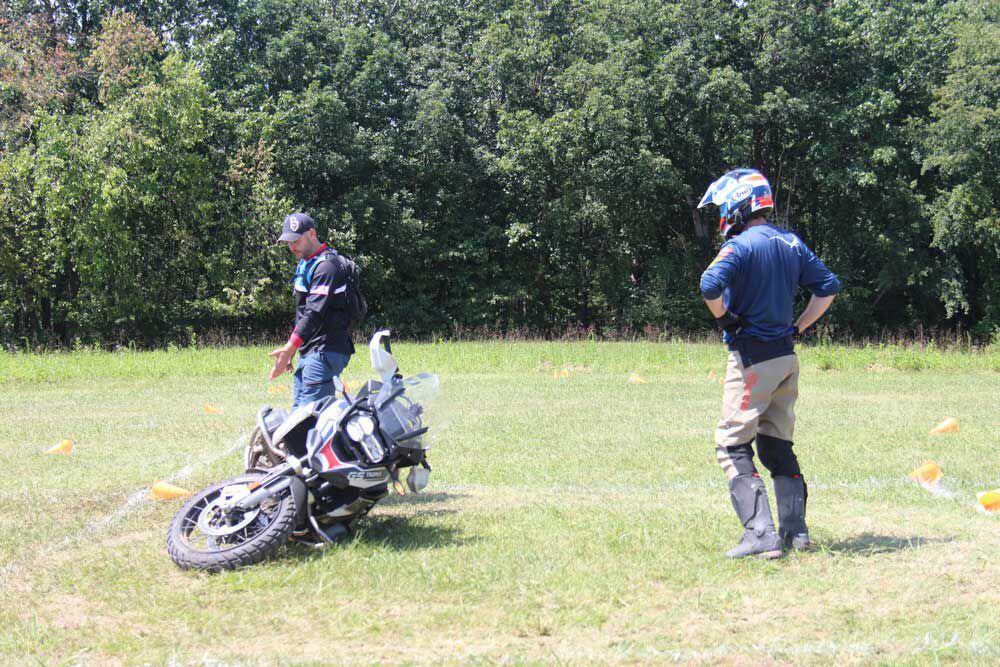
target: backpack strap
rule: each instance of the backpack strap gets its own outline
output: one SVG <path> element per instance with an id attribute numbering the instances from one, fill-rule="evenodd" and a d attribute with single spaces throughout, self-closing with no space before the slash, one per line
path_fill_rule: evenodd
<path id="1" fill-rule="evenodd" d="M 300 260 L 297 265 L 295 274 L 293 280 L 293 288 L 295 291 L 308 293 L 316 266 L 323 261 L 339 261 L 340 255 L 334 250 L 328 249 L 319 255 L 308 260 Z M 333 293 L 339 293 L 345 290 L 339 288 Z"/>
<path id="2" fill-rule="evenodd" d="M 347 291 L 348 278 L 343 256 L 332 249 L 328 249 L 317 257 L 311 267 L 309 267 L 307 277 L 307 283 L 311 283 L 312 279 L 312 275 L 316 267 L 320 262 L 327 261 L 336 262 L 340 267 L 344 276 L 344 283 L 333 290 L 330 295 L 341 294 Z"/>

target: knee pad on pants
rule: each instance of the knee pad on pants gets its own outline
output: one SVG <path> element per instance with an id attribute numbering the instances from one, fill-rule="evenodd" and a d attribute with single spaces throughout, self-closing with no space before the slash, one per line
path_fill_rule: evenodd
<path id="1" fill-rule="evenodd" d="M 757 451 L 762 464 L 770 471 L 772 477 L 784 476 L 789 477 L 802 476 L 797 458 L 792 448 L 793 442 L 771 436 L 758 434 L 757 439 Z"/>
<path id="2" fill-rule="evenodd" d="M 717 459 L 725 472 L 730 479 L 738 475 L 751 474 L 757 473 L 753 460 L 754 452 L 750 443 L 727 447 L 719 445 L 716 448 Z"/>

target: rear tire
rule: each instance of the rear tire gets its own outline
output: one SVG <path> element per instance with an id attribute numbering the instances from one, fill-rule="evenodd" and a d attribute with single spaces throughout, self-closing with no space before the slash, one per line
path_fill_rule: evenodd
<path id="1" fill-rule="evenodd" d="M 170 557 L 181 569 L 195 569 L 213 572 L 235 569 L 258 563 L 271 556 L 289 540 L 295 524 L 295 504 L 290 490 L 286 490 L 237 518 L 242 518 L 230 532 L 225 532 L 230 528 L 214 506 L 226 487 L 244 485 L 263 478 L 264 474 L 247 474 L 213 484 L 199 492 L 186 502 L 176 514 L 168 527 L 166 545 Z M 214 533 L 206 534 L 201 531 L 207 524 Z"/>

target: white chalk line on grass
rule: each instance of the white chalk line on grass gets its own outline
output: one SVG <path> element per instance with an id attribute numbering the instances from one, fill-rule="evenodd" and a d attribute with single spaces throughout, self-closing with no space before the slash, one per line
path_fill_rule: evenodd
<path id="1" fill-rule="evenodd" d="M 662 658 L 678 662 L 700 661 L 738 658 L 765 657 L 771 658 L 829 656 L 845 655 L 860 656 L 884 655 L 887 650 L 899 649 L 894 651 L 898 655 L 936 654 L 940 652 L 954 652 L 985 656 L 1000 656 L 1000 645 L 978 640 L 961 641 L 956 630 L 949 637 L 946 630 L 940 640 L 928 633 L 915 641 L 903 641 L 897 640 L 882 644 L 825 642 L 797 644 L 754 644 L 744 647 L 732 647 L 724 644 L 715 648 L 702 650 L 685 649 L 675 650 L 636 646 L 627 648 L 622 652 L 627 656 L 646 658 Z M 571 654 L 564 657 L 576 658 L 585 656 Z"/>
<path id="2" fill-rule="evenodd" d="M 679 479 L 650 485 L 634 484 L 563 484 L 548 487 L 524 486 L 449 484 L 431 486 L 427 493 L 468 493 L 483 495 L 511 490 L 529 492 L 534 498 L 569 496 L 575 499 L 598 496 L 619 495 L 646 495 L 662 491 L 697 490 L 720 490 L 728 487 L 726 480 L 711 480 L 691 481 Z M 143 487 L 132 492 L 121 506 L 107 516 L 92 522 L 73 535 L 40 548 L 35 554 L 36 559 L 66 548 L 84 538 L 105 532 L 126 516 L 150 501 L 150 487 Z M 810 486 L 814 491 L 826 489 L 860 489 L 865 490 L 912 487 L 915 483 L 906 478 L 870 478 L 860 480 L 840 482 L 810 481 Z M 248 436 L 242 435 L 223 451 L 196 463 L 187 465 L 166 477 L 165 481 L 180 481 L 246 445 Z M 938 484 L 922 487 L 937 498 L 960 501 L 963 495 Z M 5 585 L 8 577 L 18 570 L 20 564 L 13 562 L 0 567 L 0 586 Z M 984 514 L 989 514 L 976 502 L 968 503 Z"/>
<path id="3" fill-rule="evenodd" d="M 533 494 L 568 495 L 589 494 L 608 494 L 645 495 L 661 491 L 696 490 L 709 490 L 728 489 L 728 483 L 723 475 L 718 479 L 690 480 L 677 479 L 652 483 L 644 483 L 640 481 L 634 484 L 597 482 L 593 484 L 580 483 L 554 484 L 549 486 L 531 485 L 450 484 L 438 485 L 431 484 L 427 492 L 432 494 L 435 490 L 443 492 L 487 492 L 491 490 L 520 490 L 529 491 Z M 895 478 L 881 478 L 870 477 L 862 480 L 836 482 L 808 480 L 810 491 L 843 489 L 854 490 L 897 489 L 911 489 L 916 486 L 913 481 L 903 477 Z M 959 498 L 961 494 L 942 488 L 936 490 L 928 489 L 935 497 L 951 499 Z"/>
<path id="4" fill-rule="evenodd" d="M 934 497 L 949 500 L 954 500 L 959 498 L 960 494 L 947 488 L 939 483 L 931 485 L 920 484 L 920 486 L 929 492 Z"/>
<path id="5" fill-rule="evenodd" d="M 135 490 L 127 498 L 124 503 L 108 515 L 91 522 L 74 534 L 60 540 L 42 546 L 33 553 L 33 560 L 39 559 L 72 546 L 84 538 L 102 534 L 133 512 L 151 501 L 151 487 L 146 486 Z M 175 482 L 183 480 L 197 471 L 206 467 L 246 446 L 249 437 L 245 434 L 240 436 L 222 451 L 209 456 L 195 463 L 187 465 L 164 478 L 164 481 Z M 26 565 L 28 561 L 20 563 L 12 562 L 0 567 L 0 587 L 5 586 L 10 576 Z"/>
<path id="6" fill-rule="evenodd" d="M 928 633 L 921 637 L 911 639 L 887 638 L 878 643 L 841 642 L 833 641 L 791 644 L 782 642 L 756 643 L 743 646 L 720 645 L 712 648 L 702 649 L 691 648 L 661 649 L 635 641 L 616 642 L 605 648 L 571 647 L 562 646 L 550 648 L 547 653 L 539 654 L 558 661 L 580 661 L 596 664 L 607 663 L 612 656 L 629 660 L 681 663 L 731 661 L 743 662 L 764 659 L 778 660 L 800 658 L 872 657 L 877 655 L 886 658 L 928 655 L 970 655 L 978 657 L 1000 657 L 1000 646 L 993 642 L 977 640 L 961 640 L 957 631 L 948 636 L 946 630 L 940 639 Z M 527 648 L 523 651 L 505 646 L 493 651 L 473 648 L 458 651 L 449 657 L 462 661 L 508 662 L 511 657 L 532 660 L 543 647 Z M 204 667 L 229 667 L 236 664 L 212 657 L 210 653 L 203 653 L 198 663 L 174 655 L 168 663 L 171 667 L 196 663 Z M 344 654 L 339 657 L 338 663 L 348 665 L 371 664 L 371 656 L 363 654 L 352 655 Z"/>
<path id="7" fill-rule="evenodd" d="M 601 500 L 631 498 L 639 500 L 654 498 L 661 494 L 691 492 L 725 493 L 729 489 L 725 478 L 721 480 L 700 480 L 694 481 L 677 479 L 649 484 L 602 483 L 586 484 L 575 483 L 546 486 L 536 485 L 432 484 L 425 493 L 429 496 L 438 493 L 468 494 L 479 497 L 507 494 L 523 495 L 537 502 L 550 502 L 564 498 L 575 503 L 597 502 Z M 810 490 L 814 492 L 828 490 L 909 490 L 918 495 L 921 488 L 930 493 L 933 498 L 950 501 L 974 509 L 979 513 L 988 516 L 997 515 L 984 509 L 975 497 L 970 500 L 967 492 L 951 490 L 939 484 L 929 486 L 918 484 L 907 478 L 871 478 L 846 482 L 809 481 Z M 406 505 L 410 499 L 393 496 L 387 500 L 387 505 Z"/>

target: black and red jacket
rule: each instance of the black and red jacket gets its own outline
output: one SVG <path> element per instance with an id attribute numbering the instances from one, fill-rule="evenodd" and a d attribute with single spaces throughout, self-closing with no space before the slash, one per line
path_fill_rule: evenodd
<path id="1" fill-rule="evenodd" d="M 304 355 L 316 351 L 330 351 L 350 355 L 355 351 L 349 328 L 349 317 L 346 307 L 347 278 L 336 252 L 323 245 L 310 257 L 299 261 L 293 281 L 293 289 L 296 299 L 296 324 L 289 341 Z"/>

